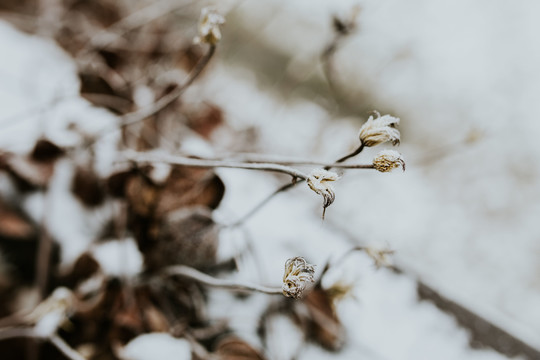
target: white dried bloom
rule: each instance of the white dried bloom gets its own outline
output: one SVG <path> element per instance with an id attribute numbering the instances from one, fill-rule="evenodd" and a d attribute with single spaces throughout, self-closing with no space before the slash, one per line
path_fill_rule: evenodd
<path id="1" fill-rule="evenodd" d="M 282 291 L 285 296 L 297 299 L 301 297 L 310 284 L 314 282 L 314 266 L 310 264 L 302 257 L 293 257 L 295 258 L 288 259 L 285 264 L 285 269 L 283 279 Z"/>
<path id="2" fill-rule="evenodd" d="M 221 36 L 220 25 L 223 25 L 225 22 L 225 18 L 221 15 L 214 9 L 210 7 L 206 7 L 201 10 L 201 14 L 198 25 L 198 36 L 194 40 L 195 43 L 206 43 L 211 45 L 215 45 L 221 40 Z"/>
<path id="3" fill-rule="evenodd" d="M 377 268 L 384 267 L 388 267 L 392 265 L 392 263 L 390 257 L 394 252 L 393 250 L 387 249 L 377 249 L 372 247 L 369 247 L 365 248 L 365 253 L 372 259 L 373 259 Z"/>
<path id="4" fill-rule="evenodd" d="M 330 183 L 339 179 L 339 177 L 336 173 L 322 169 L 314 169 L 309 175 L 307 179 L 307 183 L 310 188 L 315 192 L 323 197 L 323 219 L 324 215 L 325 209 L 333 203 L 335 199 L 335 193 L 333 188 Z"/>
<path id="5" fill-rule="evenodd" d="M 373 165 L 375 169 L 381 172 L 389 172 L 395 168 L 401 167 L 405 172 L 405 162 L 402 156 L 399 152 L 392 150 L 383 150 L 377 154 L 373 161 Z"/>
<path id="6" fill-rule="evenodd" d="M 400 144 L 400 131 L 394 127 L 398 126 L 401 119 L 388 115 L 380 116 L 379 112 L 375 112 L 377 117 L 370 116 L 366 122 L 361 128 L 359 133 L 359 137 L 362 144 L 367 147 L 375 146 L 389 141 L 394 145 Z"/>

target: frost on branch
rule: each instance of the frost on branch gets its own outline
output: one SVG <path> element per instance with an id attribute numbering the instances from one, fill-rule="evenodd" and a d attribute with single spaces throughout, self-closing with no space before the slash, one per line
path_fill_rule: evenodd
<path id="1" fill-rule="evenodd" d="M 396 126 L 399 125 L 400 119 L 389 115 L 382 116 L 377 112 L 375 112 L 376 118 L 370 116 L 366 123 L 361 128 L 359 134 L 359 138 L 362 144 L 367 147 L 372 147 L 387 142 L 392 142 L 393 145 L 398 145 L 400 142 L 400 133 Z"/>
<path id="2" fill-rule="evenodd" d="M 301 257 L 296 257 L 287 260 L 285 264 L 285 269 L 282 288 L 284 295 L 296 299 L 300 298 L 309 285 L 314 282 L 314 267 Z"/>

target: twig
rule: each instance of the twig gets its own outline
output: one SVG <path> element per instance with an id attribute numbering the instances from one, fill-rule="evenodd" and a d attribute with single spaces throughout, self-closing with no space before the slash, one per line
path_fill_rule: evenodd
<path id="1" fill-rule="evenodd" d="M 158 112 L 178 98 L 194 81 L 198 77 L 209 62 L 215 52 L 216 46 L 211 44 L 208 51 L 199 61 L 189 75 L 184 84 L 178 87 L 170 93 L 161 98 L 149 107 L 143 108 L 131 113 L 126 114 L 120 117 L 121 126 L 123 127 L 143 120 L 152 115 Z"/>
<path id="2" fill-rule="evenodd" d="M 5 329 L 0 329 L 0 341 L 9 339 L 14 338 L 18 338 L 22 337 L 27 338 L 32 338 L 36 339 L 49 341 L 53 345 L 63 354 L 68 358 L 72 360 L 85 360 L 85 358 L 72 348 L 61 338 L 55 334 L 49 337 L 43 337 L 39 335 L 31 328 L 9 328 Z"/>
<path id="3" fill-rule="evenodd" d="M 282 295 L 282 288 L 270 287 L 236 281 L 215 278 L 190 267 L 183 265 L 177 265 L 165 268 L 164 273 L 169 276 L 179 276 L 189 278 L 207 286 L 222 288 L 241 291 L 242 290 L 259 292 L 274 295 Z"/>
<path id="4" fill-rule="evenodd" d="M 227 226 L 230 227 L 236 227 L 240 225 L 256 213 L 262 208 L 273 198 L 280 193 L 288 190 L 292 188 L 298 184 L 304 181 L 306 179 L 302 179 L 286 184 L 280 187 L 254 207 L 238 220 Z M 358 155 L 362 152 L 365 146 L 362 143 L 358 148 L 351 153 L 338 159 L 335 163 L 331 164 L 327 164 L 324 168 L 325 170 L 329 170 L 332 168 L 356 169 L 363 168 L 373 168 L 373 164 L 367 165 L 366 164 L 360 165 L 342 165 L 340 164 L 348 159 Z M 323 214 L 324 217 L 324 211 Z"/>
<path id="5" fill-rule="evenodd" d="M 193 167 L 212 168 L 233 168 L 253 170 L 268 171 L 283 173 L 291 176 L 295 179 L 307 180 L 307 175 L 293 168 L 287 166 L 269 163 L 248 163 L 220 160 L 214 160 L 198 159 L 180 156 L 166 154 L 166 153 L 153 154 L 130 151 L 124 152 L 124 156 L 127 160 L 138 163 L 157 162 Z"/>

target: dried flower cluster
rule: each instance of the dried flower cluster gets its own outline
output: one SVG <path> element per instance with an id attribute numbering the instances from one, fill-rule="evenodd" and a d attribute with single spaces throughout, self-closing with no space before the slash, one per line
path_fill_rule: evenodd
<path id="1" fill-rule="evenodd" d="M 220 26 L 225 24 L 225 18 L 221 15 L 214 9 L 210 7 L 206 7 L 202 9 L 200 19 L 198 25 L 198 36 L 194 40 L 195 43 L 204 43 L 212 45 L 216 45 L 221 39 L 222 35 L 221 36 Z"/>
<path id="2" fill-rule="evenodd" d="M 381 172 L 389 172 L 394 169 L 401 167 L 404 172 L 405 170 L 405 162 L 402 155 L 398 152 L 393 150 L 383 150 L 377 154 L 373 161 L 373 165 L 375 169 Z"/>
<path id="3" fill-rule="evenodd" d="M 282 288 L 284 295 L 295 299 L 301 298 L 306 289 L 314 282 L 314 267 L 301 257 L 294 257 L 286 261 Z"/>
<path id="4" fill-rule="evenodd" d="M 382 116 L 376 111 L 376 117 L 370 116 L 365 124 L 361 128 L 359 132 L 359 138 L 362 144 L 367 147 L 372 147 L 386 142 L 390 142 L 394 145 L 400 144 L 400 133 L 396 126 L 399 125 L 400 119 L 389 115 Z"/>

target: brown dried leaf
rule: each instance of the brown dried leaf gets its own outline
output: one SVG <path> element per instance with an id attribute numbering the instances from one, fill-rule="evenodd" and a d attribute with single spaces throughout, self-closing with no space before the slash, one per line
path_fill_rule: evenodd
<path id="1" fill-rule="evenodd" d="M 20 214 L 7 207 L 0 202 L 0 237 L 4 237 L 14 239 L 29 239 L 36 235 L 36 229 L 29 220 L 24 217 Z"/>
<path id="2" fill-rule="evenodd" d="M 218 107 L 213 105 L 209 105 L 207 109 L 196 116 L 191 117 L 188 122 L 188 126 L 203 137 L 209 139 L 213 131 L 224 123 L 224 118 L 222 110 Z"/>
<path id="3" fill-rule="evenodd" d="M 224 194 L 225 187 L 221 179 L 210 170 L 177 166 L 173 168 L 164 188 L 160 193 L 159 201 L 156 206 L 156 216 L 160 217 L 165 214 L 185 206 L 203 205 L 213 209 L 218 206 Z"/>
<path id="4" fill-rule="evenodd" d="M 202 267 L 215 265 L 219 231 L 218 227 L 211 218 L 210 210 L 199 207 L 194 208 L 187 208 L 181 209 L 166 215 L 163 219 L 156 224 L 152 230 L 153 238 L 156 239 L 154 246 L 144 253 L 146 263 L 149 268 L 155 269 L 170 265 L 181 264 L 196 267 Z"/>
<path id="5" fill-rule="evenodd" d="M 265 358 L 261 353 L 252 346 L 243 340 L 237 337 L 233 336 L 228 336 L 220 341 L 217 346 L 215 354 L 219 355 L 221 360 L 264 360 Z"/>
<path id="6" fill-rule="evenodd" d="M 310 315 L 305 324 L 305 330 L 309 337 L 328 350 L 337 351 L 343 346 L 345 338 L 345 329 L 336 314 L 332 306 L 332 301 L 330 296 L 322 289 L 318 287 L 310 291 L 304 298 L 302 303 L 306 305 Z"/>
<path id="7" fill-rule="evenodd" d="M 65 154 L 65 150 L 48 140 L 44 139 L 39 139 L 36 143 L 30 155 L 30 158 L 36 161 L 41 162 L 47 162 L 54 161 L 61 157 Z"/>
<path id="8" fill-rule="evenodd" d="M 93 207 L 101 205 L 105 199 L 105 187 L 102 180 L 98 178 L 96 174 L 93 171 L 80 167 L 76 169 L 76 171 L 72 183 L 72 187 L 71 189 L 73 193 L 81 202 L 89 207 Z"/>

